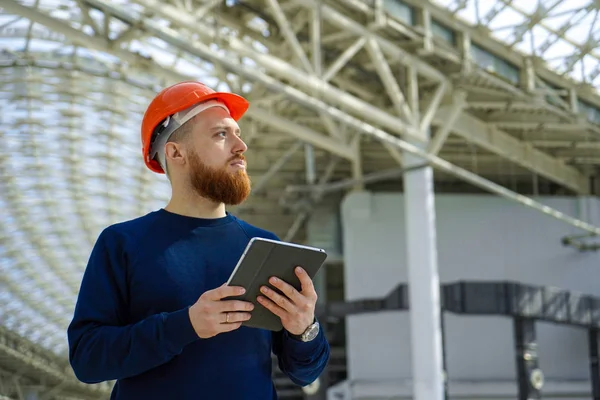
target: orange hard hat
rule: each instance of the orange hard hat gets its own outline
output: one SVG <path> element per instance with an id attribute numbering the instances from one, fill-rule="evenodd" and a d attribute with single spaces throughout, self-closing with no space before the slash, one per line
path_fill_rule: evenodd
<path id="1" fill-rule="evenodd" d="M 248 101 L 242 97 L 236 94 L 224 92 L 218 92 L 199 82 L 191 81 L 186 81 L 175 84 L 160 91 L 150 103 L 143 117 L 141 128 L 142 153 L 146 166 L 155 173 L 164 173 L 159 163 L 155 160 L 150 158 L 150 149 L 155 129 L 167 118 L 194 105 L 210 100 L 218 100 L 225 104 L 232 118 L 237 121 L 242 117 L 249 107 Z"/>

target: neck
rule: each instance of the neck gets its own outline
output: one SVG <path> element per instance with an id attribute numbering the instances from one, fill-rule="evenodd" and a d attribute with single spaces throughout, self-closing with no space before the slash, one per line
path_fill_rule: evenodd
<path id="1" fill-rule="evenodd" d="M 170 212 L 190 217 L 212 219 L 225 217 L 226 213 L 225 204 L 221 203 L 216 203 L 199 195 L 192 190 L 180 191 L 174 191 L 173 192 L 172 198 L 164 209 Z"/>

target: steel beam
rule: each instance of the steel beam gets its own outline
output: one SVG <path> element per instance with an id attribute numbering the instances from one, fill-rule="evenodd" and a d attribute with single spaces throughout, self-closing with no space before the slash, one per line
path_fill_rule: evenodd
<path id="1" fill-rule="evenodd" d="M 267 171 L 256 183 L 252 185 L 252 191 L 253 195 L 260 193 L 265 190 L 269 182 L 290 159 L 292 157 L 301 149 L 303 144 L 302 141 L 298 141 L 290 147 L 283 153 L 279 159 L 275 161 Z M 234 210 L 238 214 L 251 207 L 247 203 L 243 203 Z"/>
<path id="2" fill-rule="evenodd" d="M 320 191 L 315 191 L 312 195 L 311 203 L 308 209 L 301 211 L 297 216 L 283 238 L 284 241 L 292 241 L 299 230 L 303 225 L 311 214 L 314 207 L 321 199 L 324 195 L 324 192 Z M 339 159 L 333 158 L 326 167 L 324 172 L 319 179 L 318 185 L 322 185 L 326 184 L 333 174 L 338 163 Z"/>
<path id="3" fill-rule="evenodd" d="M 465 105 L 466 94 L 461 91 L 454 93 L 454 100 L 447 119 L 442 126 L 440 126 L 433 139 L 429 143 L 428 150 L 432 155 L 437 155 L 446 141 L 450 132 L 454 126 L 455 123 L 458 116 L 462 111 Z"/>
<path id="4" fill-rule="evenodd" d="M 233 51 L 241 56 L 249 58 L 264 69 L 271 76 L 287 80 L 301 88 L 303 92 L 327 101 L 327 104 L 350 111 L 364 119 L 381 125 L 398 134 L 413 136 L 416 140 L 421 140 L 418 130 L 399 118 L 379 108 L 332 85 L 321 78 L 298 69 L 286 61 L 267 53 L 257 51 L 241 40 L 233 36 L 224 36 L 211 26 L 197 22 L 187 14 L 182 12 L 176 8 L 155 0 L 144 0 L 142 4 L 163 17 L 176 22 L 182 27 L 203 37 L 212 42 L 219 43 L 225 48 Z M 215 51 L 205 44 L 199 41 L 191 42 L 178 31 L 170 29 L 148 20 L 139 19 L 131 13 L 122 9 L 103 0 L 83 0 L 87 4 L 112 13 L 132 25 L 137 26 L 151 33 L 164 41 L 214 63 L 224 63 L 225 68 L 239 74 L 240 63 L 235 68 L 232 60 L 215 60 Z M 329 8 L 323 5 L 323 18 L 329 18 Z"/>
<path id="5" fill-rule="evenodd" d="M 336 9 L 326 4 L 322 4 L 321 0 L 301 0 L 297 4 L 306 8 L 313 8 L 321 5 L 323 16 L 328 22 L 340 29 L 349 32 L 359 37 L 365 36 L 374 38 L 380 46 L 382 51 L 389 56 L 399 60 L 405 65 L 417 68 L 421 74 L 428 79 L 435 82 L 441 82 L 448 79 L 444 74 L 427 63 L 420 58 L 410 53 L 392 41 L 377 33 L 374 33 L 372 29 L 359 23 L 345 15 Z M 372 7 L 363 2 L 359 1 L 360 5 L 364 7 L 370 8 Z M 386 23 L 390 24 L 390 19 L 386 17 Z"/>
<path id="6" fill-rule="evenodd" d="M 366 40 L 366 48 L 369 53 L 376 71 L 378 74 L 389 97 L 394 105 L 397 113 L 403 117 L 405 121 L 412 121 L 412 112 L 408 105 L 405 97 L 387 61 L 376 40 L 371 37 Z"/>
<path id="7" fill-rule="evenodd" d="M 452 17 L 445 8 L 430 1 L 424 2 L 420 0 L 402 0 L 408 5 L 418 10 L 425 9 L 429 12 L 432 18 L 449 27 L 461 38 L 467 38 L 472 37 L 477 38 L 478 43 L 491 52 L 498 55 L 518 67 L 523 67 L 526 63 L 525 59 L 530 56 L 522 55 L 514 51 L 506 44 L 490 35 L 482 35 L 479 28 Z M 594 7 L 591 0 L 588 8 L 581 8 L 576 12 L 580 15 L 573 14 L 574 19 L 566 21 L 560 28 L 553 28 L 543 21 L 529 22 L 527 29 L 531 30 L 539 24 L 551 34 L 546 41 L 537 47 L 536 56 L 543 56 L 547 49 L 551 47 L 557 40 L 562 39 L 581 51 L 583 47 L 564 34 L 568 29 L 587 17 Z M 591 93 L 580 85 L 574 85 L 571 79 L 560 74 L 542 62 L 534 64 L 534 73 L 547 81 L 564 88 L 576 88 L 577 92 L 585 97 L 594 96 L 597 104 L 598 99 L 597 95 Z M 516 6 L 517 2 L 509 0 L 499 0 L 516 12 L 527 18 L 530 17 L 521 6 Z M 584 53 L 596 59 L 600 60 L 600 52 L 593 48 L 588 52 L 582 52 L 576 56 L 578 62 Z M 442 47 L 437 45 L 435 51 L 441 53 Z M 424 41 L 424 34 L 420 34 L 419 38 Z M 488 22 L 482 20 L 481 24 L 485 26 Z M 494 19 L 495 15 L 491 13 L 489 18 Z M 485 75 L 492 76 L 486 72 L 482 71 Z M 387 26 L 391 27 L 392 23 L 388 22 Z M 454 61 L 451 57 L 448 61 Z M 593 73 L 589 76 L 594 78 Z"/>
<path id="8" fill-rule="evenodd" d="M 251 106 L 248 112 L 252 119 L 254 119 L 264 124 L 285 132 L 290 135 L 302 141 L 313 145 L 345 159 L 352 161 L 356 160 L 358 156 L 349 145 L 347 145 L 340 141 L 316 132 L 308 128 L 293 122 L 287 119 L 260 108 Z"/>
<path id="9" fill-rule="evenodd" d="M 566 182 L 567 187 L 571 188 L 578 191 L 580 193 L 585 193 L 585 191 L 582 191 L 581 179 L 577 179 L 573 185 L 573 180 L 568 179 L 574 175 L 570 174 L 566 180 L 562 179 L 558 182 L 562 183 Z M 182 18 L 181 14 L 178 10 L 174 8 L 170 9 L 167 5 L 165 9 L 168 11 L 167 17 L 178 18 Z M 267 58 L 271 56 L 261 56 L 268 60 L 266 64 L 270 63 L 271 67 L 277 66 L 277 62 L 273 57 Z M 333 101 L 333 97 L 337 99 L 340 93 L 336 91 L 329 93 L 329 90 L 323 90 L 329 94 L 328 99 Z M 289 68 L 285 68 L 284 70 L 287 71 L 285 77 L 290 79 L 291 75 L 290 74 L 294 75 L 294 73 L 290 72 Z M 299 81 L 297 78 L 294 82 L 299 83 L 305 82 L 306 76 L 301 76 Z M 240 43 L 235 43 L 236 39 L 234 38 L 230 40 L 237 45 L 234 46 L 240 51 Z M 485 143 L 486 141 L 484 135 L 481 135 L 480 141 Z M 549 161 L 554 164 L 558 164 L 560 163 L 550 159 Z M 91 2 L 99 3 L 99 0 L 87 0 Z M 154 0 L 147 0 L 150 1 L 149 5 L 152 6 Z M 121 18 L 125 15 L 121 12 L 119 12 Z M 399 129 L 404 132 L 407 131 L 402 127 Z M 280 66 L 276 70 L 281 71 Z M 506 152 L 500 154 L 511 154 Z M 536 168 L 535 172 L 539 172 Z M 129 21 L 133 23 L 136 21 Z M 249 47 L 243 46 L 247 49 Z M 414 133 L 413 129 L 410 131 Z M 301 72 L 302 71 L 295 71 L 301 73 Z M 324 94 L 321 91 L 320 94 Z M 549 157 L 546 157 L 545 161 Z M 246 54 L 249 56 L 251 54 Z M 377 122 L 382 122 L 381 120 Z"/>
<path id="10" fill-rule="evenodd" d="M 89 36 L 41 12 L 19 4 L 12 0 L 8 0 L 7 4 L 3 6 L 5 10 L 20 14 L 49 28 L 54 29 L 68 37 L 71 41 L 85 45 L 91 48 L 111 54 L 131 63 L 134 68 L 149 70 L 158 77 L 163 77 L 172 82 L 194 78 L 176 72 L 153 63 L 137 55 L 125 50 L 112 48 L 104 41 Z M 266 124 L 270 125 L 299 139 L 351 161 L 356 159 L 356 153 L 352 148 L 340 141 L 327 137 L 260 108 L 251 107 L 246 114 L 251 118 Z M 300 100 L 314 109 L 332 108 L 325 103 L 317 100 L 297 90 L 295 100 Z M 274 80 L 268 79 L 277 91 L 291 92 L 285 85 Z M 203 44 L 203 49 L 211 54 L 215 53 Z M 248 76 L 255 79 L 255 75 L 260 75 L 259 71 Z M 239 68 L 250 69 L 241 66 Z M 232 65 L 236 65 L 232 60 Z M 265 74 L 265 79 L 269 78 Z"/>
<path id="11" fill-rule="evenodd" d="M 0 358 L 9 360 L 8 365 L 22 371 L 23 376 L 27 376 L 28 380 L 35 380 L 50 385 L 52 381 L 57 383 L 64 382 L 63 386 L 64 394 L 72 397 L 83 398 L 104 398 L 110 395 L 111 389 L 111 383 L 107 382 L 96 384 L 84 384 L 77 379 L 68 365 L 68 360 L 38 347 L 27 340 L 22 338 L 0 325 Z"/>
<path id="12" fill-rule="evenodd" d="M 296 35 L 292 29 L 291 25 L 277 0 L 266 0 L 268 6 L 273 14 L 274 18 L 286 41 L 292 49 L 293 53 L 300 63 L 304 70 L 310 73 L 314 73 L 315 71 L 312 65 L 298 40 Z M 169 7 L 166 5 L 162 5 L 162 7 Z M 174 20 L 179 21 L 179 17 Z"/>
<path id="13" fill-rule="evenodd" d="M 570 167 L 564 166 L 560 161 L 553 159 L 537 150 L 521 146 L 523 151 L 515 153 L 498 150 L 496 152 L 510 160 L 528 153 L 527 158 L 536 160 L 535 163 L 524 161 L 519 164 L 549 178 L 546 169 L 551 168 L 551 178 L 571 189 L 583 194 L 589 192 L 585 176 Z M 338 103 L 347 106 L 354 103 L 356 99 L 341 93 L 330 86 L 323 86 L 323 80 L 316 78 L 312 84 L 312 77 L 292 68 L 289 64 L 283 69 L 282 61 L 266 54 L 255 54 L 254 59 L 260 64 L 274 73 L 301 85 L 310 92 L 316 91 L 330 102 Z M 378 71 L 386 85 L 397 109 L 406 119 L 410 119 L 410 110 L 407 106 L 404 97 L 392 78 L 389 69 L 385 68 L 386 62 L 377 42 L 371 35 L 366 42 L 369 51 L 380 67 Z M 355 112 L 377 124 L 381 124 L 394 132 L 404 134 L 408 133 L 420 138 L 419 132 L 402 122 L 391 120 L 389 115 L 383 114 L 378 110 L 374 115 L 371 108 L 365 108 L 363 104 L 356 103 L 356 107 L 349 107 Z M 243 52 L 247 57 L 252 57 L 248 46 L 242 46 L 241 42 L 232 37 L 229 42 L 232 49 Z M 179 20 L 185 20 L 184 16 L 176 14 L 177 10 L 164 6 L 164 16 Z M 489 144 L 488 136 L 476 130 L 471 136 L 481 144 Z M 441 85 L 437 92 L 432 105 L 436 105 L 435 101 L 439 102 L 445 87 L 443 80 Z M 423 124 L 426 125 L 433 115 L 428 111 L 423 118 Z M 341 19 L 352 26 L 343 15 L 332 13 Z M 302 56 L 299 48 L 296 52 L 302 60 Z M 290 38 L 291 43 L 295 45 L 298 41 Z M 434 144 L 440 144 L 438 139 Z M 216 37 L 213 31 L 212 38 Z M 153 0 L 148 0 L 152 5 Z M 325 14 L 330 10 L 324 10 Z"/>
<path id="14" fill-rule="evenodd" d="M 589 179 L 574 168 L 566 165 L 558 160 L 535 148 L 530 144 L 523 142 L 508 134 L 466 113 L 461 113 L 455 121 L 452 132 L 502 157 L 569 188 L 579 194 L 589 194 Z M 450 106 L 444 106 L 439 109 L 433 121 L 433 125 L 445 126 L 455 112 Z"/>
<path id="15" fill-rule="evenodd" d="M 323 80 L 327 82 L 331 80 L 363 47 L 365 44 L 367 39 L 363 36 L 356 39 L 354 43 L 346 48 L 346 50 L 340 54 L 336 60 L 332 62 L 327 70 L 323 75 Z"/>
<path id="16" fill-rule="evenodd" d="M 423 115 L 421 118 L 419 127 L 422 132 L 426 132 L 430 127 L 432 121 L 439 107 L 443 97 L 449 89 L 449 84 L 445 82 L 441 82 L 438 86 Z M 465 97 L 464 93 L 459 91 L 455 96 L 460 96 L 462 101 L 464 101 Z M 459 100 L 458 98 L 454 100 Z M 462 109 L 462 103 L 461 106 Z"/>
<path id="17" fill-rule="evenodd" d="M 367 184 L 389 180 L 399 179 L 411 169 L 420 169 L 426 166 L 428 164 L 418 164 L 412 168 L 406 167 L 398 167 L 382 171 L 374 172 L 363 176 L 357 179 L 349 178 L 323 184 L 305 185 L 289 185 L 285 188 L 287 193 L 303 192 L 307 192 L 327 194 L 333 192 L 346 190 L 354 186 Z"/>
<path id="18" fill-rule="evenodd" d="M 300 140 L 291 146 L 283 153 L 279 159 L 274 162 L 268 170 L 255 185 L 254 184 L 252 189 L 254 194 L 262 192 L 266 188 L 268 183 L 291 158 L 291 157 L 301 149 L 303 144 Z M 238 207 L 238 212 L 240 210 Z M 241 207 L 243 208 L 243 204 Z"/>
<path id="19" fill-rule="evenodd" d="M 159 34 L 160 38 L 166 41 L 212 62 L 221 64 L 228 69 L 252 81 L 261 83 L 266 87 L 276 92 L 285 93 L 286 97 L 316 111 L 321 110 L 340 122 L 349 126 L 364 134 L 368 135 L 399 149 L 414 154 L 431 163 L 434 167 L 447 172 L 476 186 L 493 193 L 532 208 L 582 230 L 595 234 L 600 235 L 600 228 L 589 224 L 513 191 L 448 162 L 383 130 L 354 117 L 324 102 L 307 95 L 300 91 L 284 84 L 254 68 L 237 63 L 228 56 L 220 54 L 199 42 L 193 47 L 187 42 L 174 30 L 152 25 L 145 24 L 145 28 Z M 86 41 L 89 36 L 43 13 L 21 5 L 13 0 L 7 0 L 3 6 L 6 10 L 23 15 L 42 24 L 47 24 L 75 36 L 70 40 L 81 41 Z M 146 72 L 150 71 L 158 77 L 165 77 L 170 81 L 189 77 L 164 68 L 154 62 L 146 60 L 141 61 L 140 57 L 126 51 L 117 49 L 110 49 L 102 40 L 95 40 L 90 43 L 99 50 L 115 55 L 123 55 L 125 60 L 133 60 L 137 67 L 145 68 Z M 114 6 L 104 5 L 109 8 L 114 10 Z"/>

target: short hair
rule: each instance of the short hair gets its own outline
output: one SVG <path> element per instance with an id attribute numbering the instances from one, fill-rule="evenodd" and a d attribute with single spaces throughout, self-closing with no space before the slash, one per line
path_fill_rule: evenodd
<path id="1" fill-rule="evenodd" d="M 174 131 L 167 140 L 165 145 L 171 142 L 174 143 L 182 143 L 188 140 L 191 136 L 193 128 L 193 123 L 197 116 L 194 117 L 187 121 L 181 126 Z M 166 155 L 164 159 L 166 164 L 162 167 L 164 171 L 166 176 L 170 179 L 167 166 L 167 160 Z"/>
<path id="2" fill-rule="evenodd" d="M 172 142 L 179 143 L 183 142 L 188 139 L 191 133 L 193 127 L 192 123 L 195 117 L 185 122 L 182 126 L 177 129 L 172 133 L 166 143 Z"/>

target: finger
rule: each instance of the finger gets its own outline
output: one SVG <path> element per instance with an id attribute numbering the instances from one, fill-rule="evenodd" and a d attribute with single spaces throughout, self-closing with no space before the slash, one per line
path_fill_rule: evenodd
<path id="1" fill-rule="evenodd" d="M 251 313 L 243 312 L 229 312 L 225 313 L 222 313 L 221 322 L 223 324 L 228 324 L 242 322 L 249 320 L 251 317 Z"/>
<path id="2" fill-rule="evenodd" d="M 248 311 L 252 311 L 254 309 L 254 305 L 250 302 L 237 300 L 224 300 L 219 302 L 216 306 L 218 311 L 223 312 Z"/>
<path id="3" fill-rule="evenodd" d="M 274 314 L 280 317 L 280 318 L 284 318 L 287 312 L 272 301 L 267 298 L 263 296 L 258 296 L 257 299 L 261 305 L 262 305 Z"/>
<path id="4" fill-rule="evenodd" d="M 279 289 L 295 304 L 301 303 L 304 300 L 302 295 L 291 285 L 284 281 L 276 277 L 272 277 L 269 281 L 272 285 Z"/>
<path id="5" fill-rule="evenodd" d="M 281 295 L 272 289 L 265 286 L 261 287 L 261 292 L 272 301 L 280 307 L 285 310 L 291 312 L 296 308 L 294 304 L 287 298 Z"/>
<path id="6" fill-rule="evenodd" d="M 311 297 L 316 297 L 316 292 L 312 280 L 306 271 L 302 268 L 298 266 L 295 270 L 296 274 L 300 280 L 302 293 Z"/>
<path id="7" fill-rule="evenodd" d="M 230 296 L 236 296 L 241 295 L 245 293 L 245 289 L 241 287 L 237 286 L 230 286 L 224 283 L 223 285 L 215 289 L 210 290 L 204 293 L 204 297 L 209 300 L 217 301 Z"/>
<path id="8" fill-rule="evenodd" d="M 242 322 L 235 322 L 237 323 L 220 324 L 219 327 L 219 333 L 229 332 L 237 329 L 241 327 L 242 326 Z"/>

